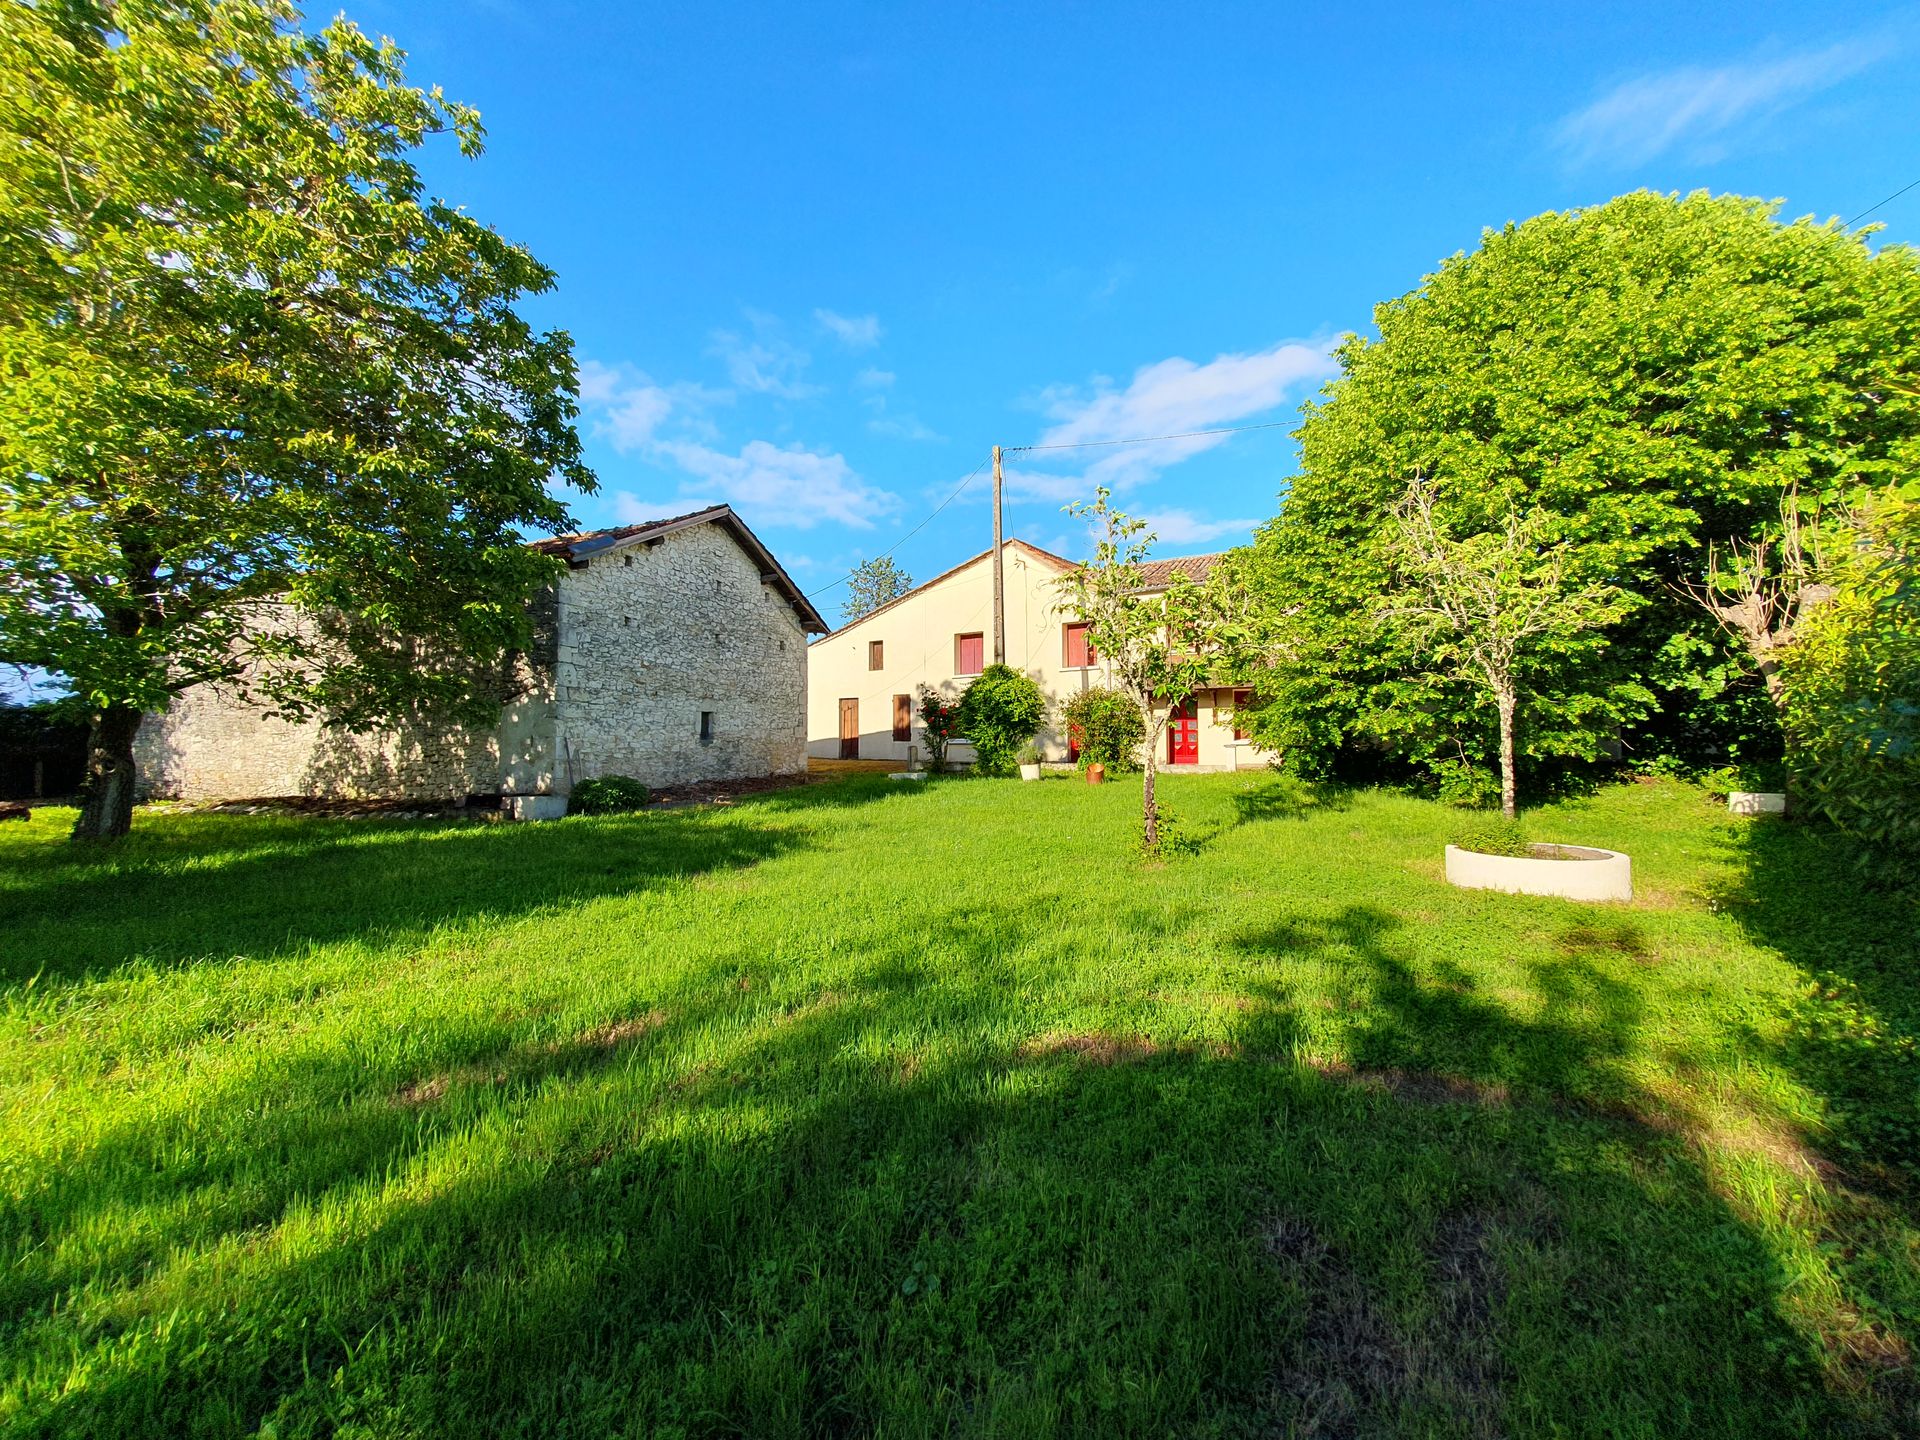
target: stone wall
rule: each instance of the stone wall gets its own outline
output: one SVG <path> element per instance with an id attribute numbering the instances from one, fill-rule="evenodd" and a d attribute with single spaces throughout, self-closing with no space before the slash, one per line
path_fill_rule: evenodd
<path id="1" fill-rule="evenodd" d="M 700 525 L 597 555 L 561 580 L 557 699 L 560 773 L 556 790 L 602 774 L 626 774 L 653 786 L 798 772 L 805 768 L 806 636 L 790 604 L 761 578 L 757 564 L 717 525 Z M 701 714 L 711 716 L 709 738 L 702 739 Z"/>
<path id="2" fill-rule="evenodd" d="M 300 796 L 355 798 L 449 799 L 516 788 L 534 791 L 550 786 L 553 768 L 553 654 L 557 646 L 555 597 L 551 591 L 534 605 L 534 645 L 528 655 L 515 657 L 502 682 L 507 694 L 498 728 L 482 731 L 446 724 L 399 724 L 360 735 L 315 721 L 291 721 L 275 717 L 247 698 L 244 683 L 196 685 L 177 696 L 167 711 L 146 716 L 134 745 L 141 790 L 146 796 L 195 800 Z M 267 624 L 300 624 L 298 618 L 281 608 Z"/>
<path id="3" fill-rule="evenodd" d="M 166 713 L 147 717 L 135 745 L 143 792 L 154 797 L 213 799 L 301 795 L 444 799 L 469 794 L 567 794 L 576 781 L 604 774 L 629 774 L 653 786 L 796 772 L 805 768 L 806 636 L 790 605 L 760 578 L 758 566 L 719 525 L 699 525 L 595 556 L 582 568 L 568 570 L 536 608 L 534 649 L 515 668 L 499 725 L 484 733 L 448 726 L 395 727 L 365 735 L 269 717 L 236 687 L 199 686 L 181 694 Z"/>

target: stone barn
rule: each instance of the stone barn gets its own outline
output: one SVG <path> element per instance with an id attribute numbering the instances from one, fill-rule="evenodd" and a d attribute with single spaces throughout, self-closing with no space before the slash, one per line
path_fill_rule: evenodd
<path id="1" fill-rule="evenodd" d="M 155 798 L 214 799 L 299 796 L 424 799 L 501 795 L 518 814 L 557 814 L 577 782 L 605 774 L 631 775 L 654 787 L 802 772 L 806 765 L 807 638 L 829 628 L 774 557 L 730 508 L 723 505 L 686 516 L 539 541 L 535 548 L 565 558 L 567 569 L 536 604 L 533 646 L 514 662 L 499 723 L 487 733 L 455 726 L 403 727 L 357 735 L 316 722 L 292 722 L 272 716 L 231 689 L 209 684 L 183 691 L 166 712 L 148 716 L 135 743 L 143 792 Z"/>

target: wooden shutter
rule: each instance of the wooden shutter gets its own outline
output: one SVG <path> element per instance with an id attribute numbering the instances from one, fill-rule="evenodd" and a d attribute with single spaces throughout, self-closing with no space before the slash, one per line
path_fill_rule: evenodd
<path id="1" fill-rule="evenodd" d="M 1085 668 L 1095 663 L 1095 655 L 1088 639 L 1088 624 L 1084 622 L 1068 623 L 1064 628 L 1065 664 L 1066 668 Z"/>
<path id="2" fill-rule="evenodd" d="M 868 643 L 868 671 L 881 671 L 884 667 L 884 642 L 880 640 L 873 640 Z"/>
<path id="3" fill-rule="evenodd" d="M 955 636 L 955 674 L 960 675 L 976 675 L 982 673 L 984 652 L 982 631 Z"/>
<path id="4" fill-rule="evenodd" d="M 909 742 L 911 738 L 912 712 L 912 699 L 910 695 L 896 694 L 893 698 L 893 718 L 892 739 L 897 742 Z"/>
<path id="5" fill-rule="evenodd" d="M 1235 718 L 1233 736 L 1235 740 L 1246 740 L 1249 734 L 1242 724 L 1241 713 L 1251 707 L 1252 692 L 1248 689 L 1238 689 L 1233 692 L 1232 703 Z"/>

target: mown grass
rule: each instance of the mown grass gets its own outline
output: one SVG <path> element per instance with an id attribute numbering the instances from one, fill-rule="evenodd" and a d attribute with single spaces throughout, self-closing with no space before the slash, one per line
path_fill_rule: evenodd
<path id="1" fill-rule="evenodd" d="M 1163 781 L 1200 851 L 1155 867 L 1136 856 L 1132 787 L 961 781 L 922 789 L 858 779 L 719 808 L 524 827 L 148 814 L 110 859 L 72 852 L 58 811 L 0 832 L 0 1430 L 20 1435 L 1901 1435 L 1920 1428 L 1910 1346 L 1920 1334 L 1915 911 L 1852 885 L 1832 837 L 1771 822 L 1735 824 L 1683 786 L 1620 787 L 1539 815 L 1536 834 L 1632 851 L 1641 898 L 1608 908 L 1452 891 L 1439 878 L 1452 812 L 1391 794 L 1317 795 L 1230 775 Z"/>

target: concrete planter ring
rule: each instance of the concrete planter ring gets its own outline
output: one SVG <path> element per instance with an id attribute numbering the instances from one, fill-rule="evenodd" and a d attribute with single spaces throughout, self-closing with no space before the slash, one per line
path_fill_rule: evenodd
<path id="1" fill-rule="evenodd" d="M 1446 846 L 1446 879 L 1458 888 L 1498 890 L 1507 893 L 1551 896 L 1582 901 L 1632 900 L 1631 861 L 1625 853 L 1596 848 L 1535 843 L 1529 856 L 1489 855 L 1451 845 Z"/>
<path id="2" fill-rule="evenodd" d="M 1041 777 L 1042 766 L 1038 763 L 1022 764 L 1019 767 L 1020 778 L 1024 781 L 1038 781 Z"/>
<path id="3" fill-rule="evenodd" d="M 1758 792 L 1734 791 L 1729 794 L 1728 803 L 1730 812 L 1737 815 L 1785 814 L 1787 798 L 1784 792 Z"/>

